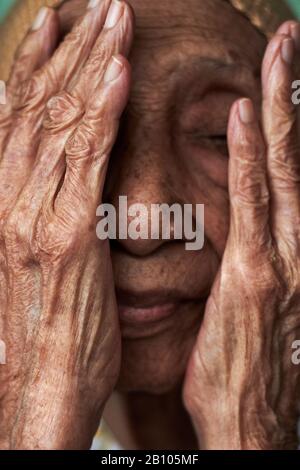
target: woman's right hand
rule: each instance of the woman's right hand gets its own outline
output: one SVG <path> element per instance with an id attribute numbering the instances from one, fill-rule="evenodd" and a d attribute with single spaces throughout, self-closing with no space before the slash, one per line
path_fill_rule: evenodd
<path id="1" fill-rule="evenodd" d="M 108 240 L 102 242 L 96 238 L 96 210 L 101 200 L 109 156 L 117 134 L 119 118 L 128 100 L 130 77 L 129 65 L 125 57 L 129 51 L 133 34 L 133 14 L 125 2 L 102 0 L 89 7 L 88 11 L 54 52 L 59 33 L 57 13 L 49 8 L 42 26 L 30 31 L 19 49 L 8 85 L 8 103 L 0 109 L 0 283 L 0 339 L 6 344 L 6 364 L 0 365 L 0 448 L 51 449 L 88 448 L 98 425 L 103 407 L 117 380 L 120 360 L 120 337 Z"/>

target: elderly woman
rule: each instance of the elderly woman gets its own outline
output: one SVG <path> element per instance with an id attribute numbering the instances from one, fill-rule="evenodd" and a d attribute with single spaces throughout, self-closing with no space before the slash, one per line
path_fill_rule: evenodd
<path id="1" fill-rule="evenodd" d="M 123 448 L 206 449 L 296 449 L 300 389 L 300 366 L 292 360 L 293 346 L 300 336 L 300 155 L 297 113 L 290 97 L 300 55 L 300 27 L 296 21 L 285 21 L 276 32 L 278 21 L 269 1 L 207 0 L 133 0 L 129 3 L 114 0 L 66 1 L 58 8 L 42 8 L 17 51 L 7 85 L 7 105 L 1 106 L 0 143 L 1 152 L 0 171 L 0 338 L 6 349 L 6 362 L 0 366 L 0 443 L 2 449 L 89 449 L 102 415 Z M 119 195 L 126 195 L 129 203 L 205 204 L 205 243 L 202 250 L 186 251 L 184 240 L 138 239 L 98 240 L 96 211 L 100 201 L 118 205 Z M 10 54 L 13 28 L 25 14 L 19 9 L 19 16 L 11 18 L 5 32 Z"/>

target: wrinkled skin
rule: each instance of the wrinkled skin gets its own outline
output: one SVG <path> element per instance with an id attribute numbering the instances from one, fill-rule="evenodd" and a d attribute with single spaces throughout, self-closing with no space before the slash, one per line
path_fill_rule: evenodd
<path id="1" fill-rule="evenodd" d="M 291 101 L 291 84 L 295 77 L 295 53 L 299 51 L 299 42 L 293 40 L 299 33 L 299 25 L 289 22 L 281 27 L 268 46 L 262 67 L 263 103 L 262 111 L 264 138 L 258 120 L 254 115 L 250 122 L 242 123 L 240 103 L 235 103 L 231 111 L 228 127 L 230 218 L 230 230 L 220 269 L 207 302 L 204 320 L 190 362 L 186 378 L 184 395 L 187 407 L 192 415 L 197 416 L 195 422 L 198 436 L 204 448 L 231 449 L 297 449 L 297 417 L 299 412 L 300 384 L 300 367 L 292 362 L 292 344 L 300 338 L 299 273 L 299 231 L 298 226 L 300 206 L 299 179 L 300 174 L 299 145 L 299 126 L 296 109 Z M 212 405 L 219 418 L 212 423 Z M 286 61 L 284 52 L 287 48 L 292 61 Z M 217 429 L 221 435 L 216 439 Z M 206 425 L 208 419 L 212 426 Z"/>
<path id="2" fill-rule="evenodd" d="M 1 416 L 0 433 L 1 448 L 88 448 L 108 398 L 116 387 L 124 394 L 123 408 L 133 421 L 135 431 L 129 446 L 179 448 L 196 446 L 181 404 L 180 387 L 189 360 L 184 387 L 184 402 L 202 448 L 295 448 L 300 369 L 291 364 L 291 343 L 300 336 L 298 251 L 299 189 L 298 147 L 295 112 L 290 103 L 291 68 L 280 56 L 281 43 L 297 31 L 291 22 L 282 26 L 265 53 L 266 39 L 229 5 L 221 0 L 131 1 L 136 17 L 136 33 L 131 52 L 132 86 L 127 58 L 133 37 L 133 13 L 126 3 L 121 4 L 122 16 L 114 28 L 103 27 L 110 0 L 105 0 L 91 12 L 85 13 L 86 1 L 70 0 L 58 12 L 50 11 L 42 28 L 29 33 L 18 52 L 9 83 L 9 104 L 1 110 L 0 146 L 1 276 L 1 336 L 7 344 L 7 364 L 0 369 Z M 161 240 L 121 240 L 109 246 L 95 238 L 96 208 L 101 200 L 116 203 L 119 195 L 128 195 L 128 203 L 205 203 L 205 248 L 198 253 L 185 251 L 183 243 Z M 118 320 L 118 305 L 131 309 L 161 304 L 172 300 L 173 314 L 160 322 L 144 325 Z M 256 117 L 246 124 L 241 121 L 241 105 L 251 109 L 251 102 L 234 102 L 241 96 L 250 97 L 263 121 L 265 141 Z M 121 64 L 118 78 L 108 83 L 104 76 L 114 53 Z M 60 31 L 72 31 L 54 53 Z M 265 52 L 262 86 L 264 101 L 261 111 L 260 67 Z M 72 30 L 75 18 L 84 14 L 83 18 Z M 127 103 L 119 131 L 119 119 Z M 228 124 L 228 150 L 225 142 Z M 161 429 L 158 436 L 156 415 Z"/>
<path id="3" fill-rule="evenodd" d="M 8 88 L 13 98 L 13 112 L 9 131 L 2 139 L 1 180 L 6 182 L 1 203 L 1 256 L 2 290 L 1 315 L 3 334 L 7 349 L 7 364 L 1 370 L 1 448 L 87 448 L 95 432 L 106 400 L 111 393 L 118 378 L 120 361 L 120 336 L 108 241 L 100 242 L 96 236 L 95 220 L 96 208 L 101 200 L 108 160 L 118 129 L 118 121 L 128 99 L 130 72 L 126 59 L 132 38 L 132 13 L 128 5 L 123 4 L 118 31 L 104 25 L 109 5 L 108 0 L 94 11 L 90 10 L 72 31 L 64 43 L 41 68 L 32 74 L 32 68 L 37 64 L 27 58 L 35 35 L 57 35 L 58 15 L 50 10 L 43 32 L 30 34 L 20 49 Z M 36 50 L 36 58 L 51 56 L 51 43 L 47 51 Z M 65 70 L 65 59 L 72 54 L 72 66 Z M 15 91 L 14 83 L 19 81 L 22 72 L 23 85 Z M 109 67 L 113 67 L 114 77 L 108 79 Z M 36 46 L 44 47 L 41 36 Z M 116 54 L 118 63 L 111 57 Z M 70 436 L 70 428 L 76 431 Z"/>

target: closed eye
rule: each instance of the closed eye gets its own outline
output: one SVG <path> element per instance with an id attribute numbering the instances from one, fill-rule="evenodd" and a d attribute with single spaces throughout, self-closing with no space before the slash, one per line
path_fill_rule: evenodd
<path id="1" fill-rule="evenodd" d="M 227 135 L 225 134 L 208 135 L 204 135 L 200 132 L 196 131 L 191 131 L 187 133 L 187 137 L 190 141 L 192 145 L 212 150 L 215 150 L 219 152 L 224 156 L 228 156 L 228 150 Z"/>

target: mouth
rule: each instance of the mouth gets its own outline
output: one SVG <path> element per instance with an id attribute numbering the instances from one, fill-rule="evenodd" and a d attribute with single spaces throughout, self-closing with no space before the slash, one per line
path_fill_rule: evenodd
<path id="1" fill-rule="evenodd" d="M 141 292 L 135 293 L 131 292 L 117 291 L 117 296 L 119 315 L 120 321 L 123 331 L 129 329 L 137 329 L 150 332 L 150 331 L 163 329 L 172 323 L 172 318 L 176 313 L 180 311 L 182 307 L 195 302 L 195 299 L 184 299 L 181 292 L 168 290 L 160 291 L 156 290 L 154 291 Z"/>
<path id="2" fill-rule="evenodd" d="M 166 304 L 155 305 L 146 307 L 129 305 L 119 304 L 119 313 L 121 322 L 126 323 L 142 324 L 146 324 L 160 321 L 170 316 L 175 313 L 177 305 L 176 303 L 164 303 Z"/>

